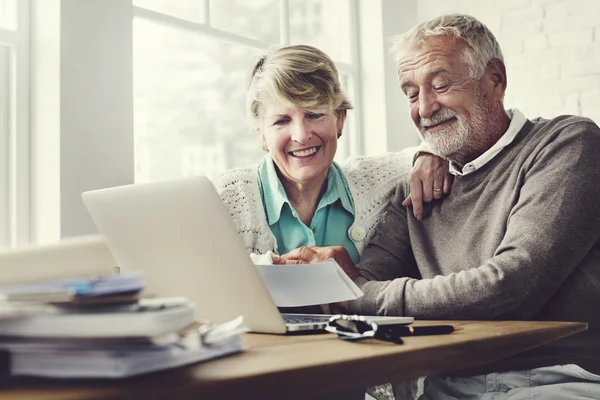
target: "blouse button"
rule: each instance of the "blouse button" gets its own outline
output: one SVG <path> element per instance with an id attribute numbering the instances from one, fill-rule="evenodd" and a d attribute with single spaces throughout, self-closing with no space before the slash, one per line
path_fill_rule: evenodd
<path id="1" fill-rule="evenodd" d="M 366 231 L 362 226 L 356 225 L 350 229 L 350 236 L 352 240 L 358 242 L 363 241 L 366 237 Z"/>

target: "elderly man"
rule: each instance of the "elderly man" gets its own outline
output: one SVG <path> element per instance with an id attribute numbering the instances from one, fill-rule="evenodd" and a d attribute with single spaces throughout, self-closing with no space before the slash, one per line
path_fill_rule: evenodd
<path id="1" fill-rule="evenodd" d="M 423 399 L 463 399 L 467 398 L 522 399 L 600 398 L 600 310 L 600 128 L 589 119 L 572 116 L 528 120 L 517 109 L 505 110 L 503 104 L 507 78 L 501 49 L 492 33 L 480 22 L 470 16 L 449 15 L 420 24 L 397 40 L 398 72 L 401 88 L 408 98 L 411 116 L 423 139 L 434 153 L 448 159 L 455 177 L 451 195 L 443 201 L 424 206 L 422 215 L 415 217 L 400 203 L 408 194 L 409 182 L 401 182 L 377 232 L 355 268 L 343 250 L 338 248 L 302 248 L 282 257 L 281 262 L 312 262 L 333 255 L 364 292 L 364 297 L 348 304 L 347 313 L 414 316 L 419 319 L 469 319 L 585 321 L 589 323 L 589 331 L 535 349 L 474 371 L 465 371 L 458 377 L 430 377 L 426 378 Z"/>

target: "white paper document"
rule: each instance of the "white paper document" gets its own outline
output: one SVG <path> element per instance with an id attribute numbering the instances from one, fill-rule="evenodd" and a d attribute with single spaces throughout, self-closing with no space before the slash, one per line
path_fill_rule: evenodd
<path id="1" fill-rule="evenodd" d="M 351 280 L 333 259 L 322 263 L 314 264 L 290 265 L 256 265 L 257 269 L 277 307 L 290 307 L 325 304 L 351 300 L 361 297 L 363 293 L 357 285 Z"/>

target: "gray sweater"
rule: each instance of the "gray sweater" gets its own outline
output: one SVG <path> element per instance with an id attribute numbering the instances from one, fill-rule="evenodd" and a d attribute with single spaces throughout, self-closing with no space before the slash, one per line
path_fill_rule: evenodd
<path id="1" fill-rule="evenodd" d="M 413 316 L 418 319 L 539 320 L 580 321 L 589 322 L 589 330 L 475 371 L 468 371 L 469 375 L 494 371 L 519 370 L 548 365 L 574 363 L 596 374 L 600 372 L 600 129 L 589 119 L 571 116 L 562 116 L 554 119 L 527 121 L 513 142 L 476 172 L 455 178 L 451 194 L 443 200 L 426 206 L 423 221 L 419 222 L 401 203 L 410 189 L 407 182 L 401 183 L 374 237 L 363 253 L 358 268 L 363 276 L 357 282 L 366 295 L 350 304 L 350 313 Z"/>

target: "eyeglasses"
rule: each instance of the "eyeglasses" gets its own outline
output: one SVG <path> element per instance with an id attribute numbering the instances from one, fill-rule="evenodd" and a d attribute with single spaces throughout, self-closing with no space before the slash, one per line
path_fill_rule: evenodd
<path id="1" fill-rule="evenodd" d="M 337 334 L 340 339 L 347 340 L 359 340 L 371 338 L 390 342 L 398 344 L 402 344 L 403 342 L 400 335 L 396 334 L 394 327 L 390 325 L 386 326 L 379 326 L 374 322 L 368 321 L 365 317 L 354 315 L 354 316 L 338 314 L 333 316 L 329 319 L 328 324 L 325 328 L 326 331 Z"/>

